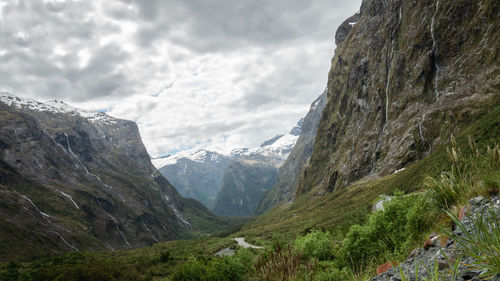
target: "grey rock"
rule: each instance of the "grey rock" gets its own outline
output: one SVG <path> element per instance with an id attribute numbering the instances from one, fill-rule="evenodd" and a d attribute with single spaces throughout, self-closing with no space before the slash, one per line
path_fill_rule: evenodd
<path id="1" fill-rule="evenodd" d="M 141 139 L 137 125 L 131 121 L 114 118 L 101 113 L 84 112 L 61 102 L 43 103 L 0 93 L 0 183 L 1 187 L 0 222 L 0 236 L 4 245 L 10 246 L 0 248 L 0 259 L 9 256 L 28 258 L 32 255 L 51 254 L 77 250 L 129 249 L 168 240 L 191 237 L 190 230 L 203 231 L 192 219 L 208 222 L 213 219 L 214 227 L 228 225 L 226 221 L 216 216 L 196 201 L 182 198 L 175 189 L 153 166 Z"/>
<path id="2" fill-rule="evenodd" d="M 437 264 L 440 273 L 444 274 L 450 270 L 451 264 L 458 256 L 460 252 L 460 247 L 454 241 L 447 243 L 445 247 L 440 247 L 440 245 L 435 245 L 435 247 L 430 247 L 427 251 L 422 248 L 413 250 L 405 262 L 401 263 L 394 271 L 399 272 L 400 267 L 404 271 L 406 276 L 412 280 L 418 277 L 418 280 L 429 276 L 427 269 L 433 270 L 435 264 Z M 470 219 L 483 213 L 487 217 L 493 209 L 498 214 L 500 214 L 500 210 L 496 209 L 499 205 L 495 203 L 496 197 L 491 200 L 485 199 L 478 200 L 481 202 L 475 209 L 471 210 L 461 222 L 466 225 L 467 231 L 473 231 L 473 225 Z M 466 265 L 474 264 L 475 259 L 471 257 L 461 258 L 462 263 L 458 266 L 458 276 L 463 280 L 481 280 L 478 278 L 483 272 L 467 267 Z M 372 279 L 372 281 L 377 280 L 390 280 L 389 277 L 393 275 L 397 278 L 398 274 L 389 274 L 389 271 Z M 463 235 L 461 230 L 458 228 L 453 231 L 454 235 Z M 415 269 L 418 265 L 419 269 L 419 276 L 416 276 Z M 439 237 L 434 233 L 430 235 L 434 239 Z M 488 203 L 495 206 L 488 207 Z M 446 280 L 449 280 L 448 276 Z"/>
<path id="3" fill-rule="evenodd" d="M 221 250 L 214 254 L 217 256 L 222 257 L 226 256 L 230 256 L 234 255 L 235 251 L 235 250 L 230 248 L 226 248 L 222 250 Z"/>
<path id="4" fill-rule="evenodd" d="M 486 199 L 482 196 L 477 196 L 477 197 L 470 199 L 469 202 L 471 205 L 479 205 Z"/>
<path id="5" fill-rule="evenodd" d="M 254 212 L 258 204 L 266 192 L 272 188 L 276 183 L 278 179 L 278 168 L 275 166 L 266 162 L 245 157 L 241 157 L 231 162 L 228 166 L 225 172 L 221 188 L 217 196 L 213 210 L 216 214 L 228 216 L 246 216 Z"/>
<path id="6" fill-rule="evenodd" d="M 231 158 L 215 152 L 205 151 L 206 155 L 204 161 L 194 161 L 186 157 L 178 159 L 176 163 L 166 165 L 158 169 L 177 189 L 182 196 L 198 200 L 210 209 L 214 206 L 216 197 L 220 190 L 224 173 L 227 167 L 232 160 Z"/>
<path id="7" fill-rule="evenodd" d="M 325 91 L 312 103 L 309 111 L 305 117 L 299 122 L 301 126 L 301 131 L 297 141 L 286 160 L 279 169 L 279 174 L 278 183 L 269 191 L 265 194 L 258 206 L 256 213 L 260 214 L 281 202 L 289 202 L 293 200 L 294 195 L 302 168 L 306 163 L 309 157 L 312 155 L 314 143 L 317 130 L 323 110 L 326 104 L 327 96 Z"/>
<path id="8" fill-rule="evenodd" d="M 354 24 L 359 20 L 360 14 L 359 12 L 358 12 L 343 22 L 339 27 L 336 32 L 335 37 L 335 43 L 337 46 L 341 44 L 346 38 L 353 27 Z"/>

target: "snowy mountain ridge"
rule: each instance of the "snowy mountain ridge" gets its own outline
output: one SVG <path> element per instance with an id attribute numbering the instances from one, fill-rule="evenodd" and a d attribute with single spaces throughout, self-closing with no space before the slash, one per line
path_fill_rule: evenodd
<path id="1" fill-rule="evenodd" d="M 56 100 L 52 100 L 44 102 L 40 102 L 33 99 L 20 97 L 9 93 L 4 92 L 0 92 L 0 101 L 8 105 L 21 109 L 26 109 L 40 111 L 47 111 L 55 113 L 68 113 L 75 116 L 80 116 L 88 120 L 93 123 L 100 123 L 111 124 L 116 123 L 117 119 L 106 114 L 102 112 L 92 111 L 76 108 L 69 105 L 62 101 Z"/>
<path id="2" fill-rule="evenodd" d="M 208 157 L 210 161 L 217 162 L 220 155 L 235 159 L 244 156 L 252 156 L 261 155 L 275 159 L 279 164 L 285 161 L 296 142 L 299 136 L 303 119 L 301 119 L 289 134 L 278 135 L 265 141 L 261 146 L 253 148 L 238 148 L 234 149 L 228 154 L 223 154 L 202 149 L 190 149 L 181 151 L 172 155 L 164 156 L 165 157 L 152 158 L 152 162 L 155 167 L 159 169 L 167 165 L 173 165 L 177 163 L 179 159 L 185 158 L 200 163 L 206 162 Z M 296 133 L 298 129 L 299 134 Z"/>
<path id="3" fill-rule="evenodd" d="M 215 152 L 208 151 L 204 149 L 195 150 L 191 149 L 189 150 L 184 150 L 179 152 L 175 154 L 162 157 L 152 158 L 152 162 L 154 166 L 158 169 L 167 165 L 171 165 L 176 164 L 178 160 L 182 158 L 186 158 L 195 162 L 204 163 L 208 157 L 210 161 L 219 162 L 219 154 Z"/>

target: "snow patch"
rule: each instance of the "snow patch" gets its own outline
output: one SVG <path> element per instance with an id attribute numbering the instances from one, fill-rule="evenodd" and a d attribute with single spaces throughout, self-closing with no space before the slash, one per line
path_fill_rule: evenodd
<path id="1" fill-rule="evenodd" d="M 21 109 L 26 109 L 47 112 L 60 113 L 64 113 L 84 118 L 93 123 L 106 124 L 116 124 L 118 119 L 107 115 L 105 113 L 85 110 L 76 108 L 71 106 L 67 104 L 62 101 L 55 100 L 51 100 L 44 103 L 32 99 L 26 98 L 22 98 L 9 93 L 0 92 L 0 101 L 8 105 Z"/>

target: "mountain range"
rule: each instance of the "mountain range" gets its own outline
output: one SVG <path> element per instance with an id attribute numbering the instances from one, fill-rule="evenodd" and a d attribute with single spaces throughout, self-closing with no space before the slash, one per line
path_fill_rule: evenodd
<path id="1" fill-rule="evenodd" d="M 258 206 L 260 213 L 292 195 L 300 169 L 312 152 L 314 138 L 322 111 L 326 102 L 326 91 L 312 103 L 309 111 L 305 118 L 301 118 L 289 133 L 277 135 L 264 141 L 260 146 L 253 148 L 244 148 L 234 149 L 227 155 L 209 151 L 203 149 L 193 152 L 184 151 L 165 157 L 152 159 L 152 161 L 163 175 L 178 188 L 179 193 L 183 196 L 196 199 L 203 203 L 217 214 L 231 216 L 246 216 L 256 211 Z M 279 188 L 275 186 L 278 182 L 278 173 L 280 178 Z"/>
<path id="2" fill-rule="evenodd" d="M 0 93 L 0 203 L 0 256 L 4 259 L 17 256 L 42 256 L 46 254 L 77 250 L 128 249 L 172 239 L 187 238 L 233 226 L 228 221 L 213 214 L 199 202 L 181 197 L 176 190 L 153 166 L 141 140 L 137 125 L 133 122 L 112 117 L 100 112 L 93 112 L 76 109 L 60 101 L 41 102 L 22 98 L 6 93 Z"/>

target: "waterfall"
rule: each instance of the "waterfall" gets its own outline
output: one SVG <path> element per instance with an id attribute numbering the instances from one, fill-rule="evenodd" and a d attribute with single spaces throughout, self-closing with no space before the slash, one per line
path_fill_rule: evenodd
<path id="1" fill-rule="evenodd" d="M 65 132 L 64 134 L 66 138 L 66 139 L 68 150 L 71 153 L 68 155 L 72 156 L 79 162 L 86 173 L 87 174 L 96 178 L 99 183 L 108 188 L 112 189 L 112 186 L 109 185 L 104 183 L 99 176 L 96 175 L 90 172 L 79 158 L 72 150 L 70 146 L 68 135 Z M 73 159 L 76 168 L 80 168 L 79 167 L 75 161 Z M 55 144 L 56 143 L 55 140 L 52 139 Z"/>
<path id="2" fill-rule="evenodd" d="M 67 242 L 62 236 L 62 235 L 57 232 L 53 231 L 51 231 L 51 232 L 56 234 L 63 242 L 63 243 L 75 251 L 78 251 L 78 249 L 74 246 Z"/>
<path id="3" fill-rule="evenodd" d="M 436 57 L 437 57 L 437 46 L 435 36 L 435 18 L 437 14 L 439 7 L 440 0 L 437 0 L 435 8 L 435 11 L 431 20 L 431 28 L 430 33 L 431 31 L 432 45 L 432 51 L 434 55 L 434 66 L 436 71 L 434 79 L 434 89 L 435 99 L 437 100 L 439 97 L 438 87 L 439 73 L 440 72 Z"/>
<path id="4" fill-rule="evenodd" d="M 79 209 L 79 207 L 75 201 L 74 201 L 70 195 L 65 193 L 61 191 L 59 191 L 62 195 L 66 197 L 74 204 L 77 209 Z"/>
<path id="5" fill-rule="evenodd" d="M 43 218 L 50 222 L 47 218 L 50 218 L 51 216 L 45 213 L 38 208 L 31 199 L 26 196 L 22 194 L 18 193 L 19 194 L 20 194 L 22 198 L 29 202 L 34 208 L 35 210 L 41 214 Z"/>
<path id="6" fill-rule="evenodd" d="M 386 99 L 385 114 L 385 118 L 386 118 L 385 122 L 386 124 L 389 123 L 389 108 L 390 104 L 389 87 L 391 77 L 390 76 L 391 71 L 394 58 L 394 39 L 391 43 L 391 51 L 388 58 L 390 62 L 389 63 L 389 67 L 387 71 L 386 83 L 385 92 Z"/>
<path id="7" fill-rule="evenodd" d="M 130 245 L 128 241 L 123 233 L 119 227 L 119 224 L 116 218 L 107 212 L 102 206 L 99 201 L 99 200 L 96 199 L 96 201 L 101 209 L 112 219 L 114 223 L 117 230 L 124 241 L 129 247 Z"/>

